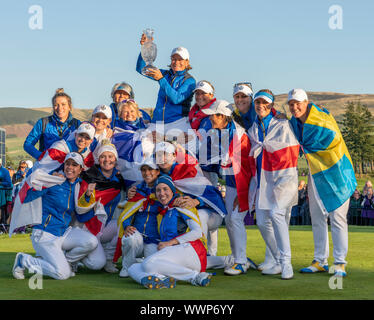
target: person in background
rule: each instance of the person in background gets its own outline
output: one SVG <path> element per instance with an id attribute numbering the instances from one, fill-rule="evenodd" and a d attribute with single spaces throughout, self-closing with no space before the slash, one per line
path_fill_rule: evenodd
<path id="1" fill-rule="evenodd" d="M 0 157 L 0 205 L 1 211 L 0 224 L 7 224 L 9 214 L 7 210 L 7 203 L 11 201 L 11 197 L 13 185 L 10 176 L 9 172 L 6 168 L 2 166 L 2 160 Z"/>
<path id="2" fill-rule="evenodd" d="M 298 190 L 298 204 L 292 208 L 290 225 L 294 225 L 305 224 L 303 220 L 302 213 L 302 207 L 306 199 L 306 184 L 304 180 L 299 181 Z"/>
<path id="3" fill-rule="evenodd" d="M 12 182 L 14 185 L 22 181 L 26 175 L 28 167 L 26 162 L 25 160 L 21 160 L 19 163 L 19 165 L 17 171 L 14 175 L 12 179 Z"/>
<path id="4" fill-rule="evenodd" d="M 350 202 L 348 214 L 348 223 L 351 225 L 361 225 L 361 214 L 362 208 L 361 204 L 363 200 L 363 199 L 358 189 L 356 189 L 353 194 L 350 200 Z"/>
<path id="5" fill-rule="evenodd" d="M 79 127 L 80 121 L 72 116 L 72 101 L 70 96 L 64 92 L 62 88 L 56 90 L 56 92 L 52 99 L 53 113 L 51 116 L 45 117 L 38 120 L 35 125 L 26 138 L 24 144 L 24 150 L 34 158 L 38 160 L 43 152 L 49 148 L 55 142 L 62 139 L 67 139 L 71 133 Z M 39 151 L 35 146 L 39 141 Z"/>
<path id="6" fill-rule="evenodd" d="M 361 205 L 362 209 L 362 217 L 363 225 L 367 226 L 371 225 L 370 226 L 374 225 L 374 205 L 373 188 L 371 187 L 367 187 L 366 194 L 363 198 Z"/>
<path id="7" fill-rule="evenodd" d="M 112 112 L 111 128 L 114 129 L 114 128 L 119 117 L 118 108 L 119 104 L 124 100 L 130 99 L 134 99 L 135 97 L 133 89 L 130 84 L 129 84 L 125 82 L 120 82 L 122 83 L 116 83 L 113 87 L 111 92 L 111 96 L 113 101 L 110 105 Z M 143 110 L 140 110 L 142 114 L 144 121 L 148 123 L 151 121 L 151 118 L 147 112 Z"/>
<path id="8" fill-rule="evenodd" d="M 367 192 L 368 188 L 372 187 L 372 182 L 369 180 L 367 180 L 363 188 L 362 195 L 363 197 L 367 195 Z"/>

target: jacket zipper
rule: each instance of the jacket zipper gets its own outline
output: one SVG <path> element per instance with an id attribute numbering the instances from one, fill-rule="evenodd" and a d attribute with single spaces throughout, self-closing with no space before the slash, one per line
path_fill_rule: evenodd
<path id="1" fill-rule="evenodd" d="M 66 210 L 64 211 L 63 215 L 63 219 L 65 222 L 65 213 L 69 210 L 70 202 L 71 190 L 71 188 L 72 190 L 71 185 L 69 185 L 69 190 L 70 188 L 69 193 L 68 202 L 68 206 Z"/>
<path id="2" fill-rule="evenodd" d="M 150 207 L 149 205 L 148 210 L 147 219 L 146 220 L 143 227 L 143 234 L 145 234 L 146 226 L 147 223 L 149 219 L 149 215 Z"/>

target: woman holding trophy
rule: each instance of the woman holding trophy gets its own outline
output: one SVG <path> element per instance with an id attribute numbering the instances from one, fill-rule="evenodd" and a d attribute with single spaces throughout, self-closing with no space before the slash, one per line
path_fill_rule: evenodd
<path id="1" fill-rule="evenodd" d="M 142 48 L 137 63 L 136 70 L 145 76 L 159 82 L 160 87 L 157 102 L 153 114 L 151 123 L 155 128 L 151 127 L 152 131 L 156 131 L 156 123 L 162 127 L 165 132 L 160 132 L 157 126 L 157 131 L 163 134 L 167 133 L 172 134 L 167 130 L 178 127 L 181 131 L 186 132 L 190 127 L 188 119 L 188 114 L 190 109 L 193 96 L 193 91 L 196 85 L 196 81 L 188 72 L 191 68 L 189 60 L 189 53 L 187 49 L 183 47 L 178 47 L 172 50 L 171 57 L 170 69 L 166 70 L 155 68 L 152 64 L 156 57 L 157 50 L 156 46 L 153 42 L 153 30 L 147 29 L 142 35 L 140 42 Z"/>

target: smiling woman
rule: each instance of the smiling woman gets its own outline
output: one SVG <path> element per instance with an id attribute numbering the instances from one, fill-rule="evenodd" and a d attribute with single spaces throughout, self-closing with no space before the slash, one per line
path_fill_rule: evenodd
<path id="1" fill-rule="evenodd" d="M 42 152 L 49 148 L 53 143 L 61 139 L 64 139 L 68 137 L 70 133 L 77 129 L 81 122 L 72 116 L 71 112 L 72 108 L 72 100 L 70 96 L 64 92 L 62 88 L 56 90 L 56 92 L 52 99 L 53 115 L 39 119 L 27 137 L 24 143 L 24 150 L 37 160 L 41 156 Z M 39 151 L 34 147 L 39 141 Z"/>

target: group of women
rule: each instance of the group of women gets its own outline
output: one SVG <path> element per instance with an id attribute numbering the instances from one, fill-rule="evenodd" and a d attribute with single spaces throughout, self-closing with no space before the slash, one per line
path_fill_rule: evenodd
<path id="1" fill-rule="evenodd" d="M 33 224 L 32 241 L 37 257 L 18 252 L 13 267 L 14 278 L 23 279 L 25 269 L 40 269 L 41 273 L 57 279 L 68 279 L 82 266 L 97 270 L 104 268 L 108 272 L 119 272 L 115 264 L 122 255 L 121 277 L 130 277 L 148 288 L 174 288 L 177 280 L 187 281 L 194 285 L 207 286 L 213 276 L 205 270 L 213 268 L 224 268 L 224 273 L 232 276 L 246 273 L 251 266 L 267 275 L 281 274 L 282 279 L 292 279 L 291 249 L 288 229 L 289 211 L 297 202 L 297 161 L 301 145 L 310 166 L 311 211 L 315 248 L 313 263 L 300 271 L 304 273 L 326 272 L 328 254 L 327 217 L 330 216 L 334 253 L 334 269 L 337 276 L 346 276 L 347 233 L 346 222 L 347 203 L 356 185 L 351 160 L 335 121 L 327 110 L 310 102 L 304 90 L 295 88 L 288 93 L 288 102 L 292 120 L 275 110 L 275 97 L 270 89 L 261 89 L 255 95 L 249 82 L 235 83 L 233 90 L 233 104 L 215 98 L 215 87 L 207 80 L 197 82 L 190 74 L 190 55 L 185 47 L 172 49 L 170 69 L 147 68 L 146 76 L 158 82 L 160 87 L 156 105 L 151 116 L 137 106 L 133 88 L 126 82 L 114 84 L 111 94 L 113 101 L 110 106 L 100 105 L 95 108 L 90 122 L 81 122 L 72 117 L 72 100 L 61 88 L 52 99 L 53 115 L 39 120 L 25 141 L 25 150 L 38 160 L 25 178 L 14 210 L 11 231 L 24 224 Z M 257 223 L 267 249 L 264 263 L 258 266 L 248 257 L 244 216 L 254 207 L 256 211 Z M 227 256 L 217 256 L 217 230 L 224 218 L 232 252 Z M 226 182 L 225 200 L 216 188 L 219 176 Z M 129 178 L 121 167 L 137 171 L 140 179 Z M 139 54 L 136 69 L 140 74 L 146 63 Z M 183 133 L 184 142 L 169 132 L 176 129 Z M 137 151 L 140 143 L 140 161 L 135 161 Z M 39 140 L 39 151 L 34 147 Z M 147 40 L 143 34 L 140 43 Z"/>

